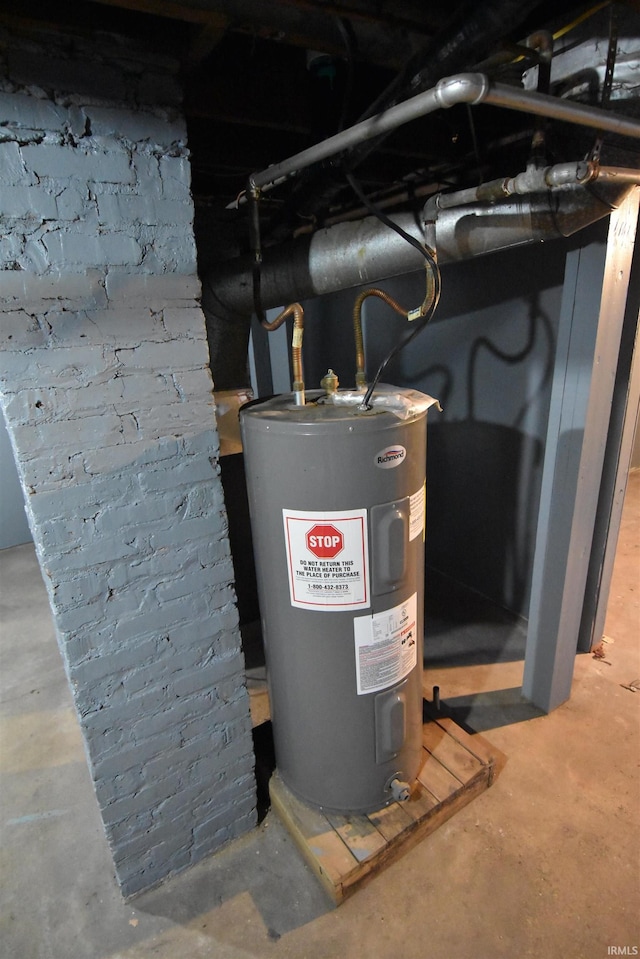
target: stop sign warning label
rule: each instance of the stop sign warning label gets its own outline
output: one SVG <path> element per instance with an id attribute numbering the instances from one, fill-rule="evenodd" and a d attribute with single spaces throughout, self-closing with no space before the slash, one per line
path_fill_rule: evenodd
<path id="1" fill-rule="evenodd" d="M 324 513 L 284 509 L 283 515 L 291 604 L 296 607 L 326 611 L 335 611 L 366 608 L 370 606 L 367 531 L 367 509 Z"/>
<path id="2" fill-rule="evenodd" d="M 344 548 L 344 534 L 332 524 L 314 524 L 310 530 L 305 534 L 305 541 L 308 549 L 315 557 L 323 559 L 334 559 Z"/>

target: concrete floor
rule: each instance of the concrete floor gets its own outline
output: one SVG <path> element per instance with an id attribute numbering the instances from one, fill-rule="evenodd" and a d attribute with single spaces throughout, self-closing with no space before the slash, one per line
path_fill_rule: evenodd
<path id="1" fill-rule="evenodd" d="M 508 755 L 507 765 L 493 786 L 338 909 L 332 908 L 274 814 L 269 813 L 259 828 L 217 855 L 127 905 L 118 892 L 49 615 L 47 601 L 31 546 L 1 551 L 2 690 L 0 700 L 2 795 L 2 895 L 0 959 L 282 959 L 347 959 L 363 957 L 421 959 L 593 959 L 640 952 L 640 909 L 638 860 L 640 693 L 632 691 L 640 672 L 640 471 L 631 475 L 606 627 L 605 658 L 577 657 L 572 699 L 549 716 L 538 715 L 520 699 L 523 629 L 498 617 L 458 617 L 456 624 L 431 616 L 427 688 L 436 683 L 458 716 Z"/>

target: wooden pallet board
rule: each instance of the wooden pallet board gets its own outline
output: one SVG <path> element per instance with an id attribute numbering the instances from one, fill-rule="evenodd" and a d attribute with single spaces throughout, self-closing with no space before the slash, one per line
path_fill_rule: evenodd
<path id="1" fill-rule="evenodd" d="M 481 736 L 469 734 L 450 719 L 436 715 L 423 725 L 423 763 L 409 801 L 394 803 L 367 815 L 340 815 L 322 812 L 295 797 L 275 771 L 270 782 L 271 802 L 310 867 L 337 906 L 387 866 L 440 826 L 492 784 L 506 758 Z"/>

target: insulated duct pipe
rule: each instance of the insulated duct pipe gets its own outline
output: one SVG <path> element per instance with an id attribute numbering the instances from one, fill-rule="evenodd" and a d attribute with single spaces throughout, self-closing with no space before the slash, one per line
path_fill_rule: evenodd
<path id="1" fill-rule="evenodd" d="M 436 210 L 435 241 L 439 263 L 445 264 L 521 245 L 570 235 L 606 216 L 621 203 L 632 182 L 640 181 L 640 171 L 621 171 L 621 182 L 610 168 L 601 185 L 570 186 L 525 196 L 512 195 L 488 204 L 471 195 L 465 196 L 466 205 Z M 424 265 L 424 258 L 408 243 L 373 216 L 361 220 L 344 222 L 263 251 L 261 274 L 261 294 L 265 309 L 382 280 L 418 270 Z M 252 256 L 248 255 L 220 264 L 203 279 L 203 307 L 208 310 L 249 314 L 253 313 Z M 411 214 L 402 214 L 391 218 L 413 236 L 424 242 L 424 224 Z M 426 216 L 436 203 L 433 197 L 425 209 Z"/>

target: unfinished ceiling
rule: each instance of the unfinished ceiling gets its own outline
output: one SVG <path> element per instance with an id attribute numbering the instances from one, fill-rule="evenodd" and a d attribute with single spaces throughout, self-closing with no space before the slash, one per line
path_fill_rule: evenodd
<path id="1" fill-rule="evenodd" d="M 169 50 L 181 62 L 192 164 L 197 236 L 202 268 L 240 251 L 247 245 L 246 207 L 229 208 L 243 191 L 249 176 L 396 102 L 434 85 L 443 76 L 480 69 L 504 83 L 545 85 L 544 70 L 536 70 L 544 45 L 539 31 L 549 31 L 568 63 L 574 50 L 576 59 L 559 79 L 551 75 L 551 91 L 633 116 L 639 114 L 637 90 L 620 76 L 637 68 L 637 60 L 629 67 L 626 38 L 640 36 L 639 3 L 595 4 L 517 0 L 422 2 L 418 0 L 342 0 L 179 0 L 68 0 L 54 4 L 28 0 L 4 0 L 2 16 L 10 22 L 125 34 Z M 459 188 L 519 172 L 530 157 L 536 121 L 531 117 L 484 106 L 459 106 L 413 121 L 387 137 L 317 166 L 270 192 L 262 203 L 263 243 L 270 246 L 349 214 L 362 205 L 344 179 L 345 169 L 352 171 L 366 194 L 390 211 L 412 208 L 438 189 Z M 541 163 L 581 159 L 596 145 L 597 134 L 556 122 L 546 124 Z M 604 162 L 639 167 L 636 144 L 608 134 L 601 147 Z M 604 78 L 608 48 L 619 50 L 610 90 Z"/>

